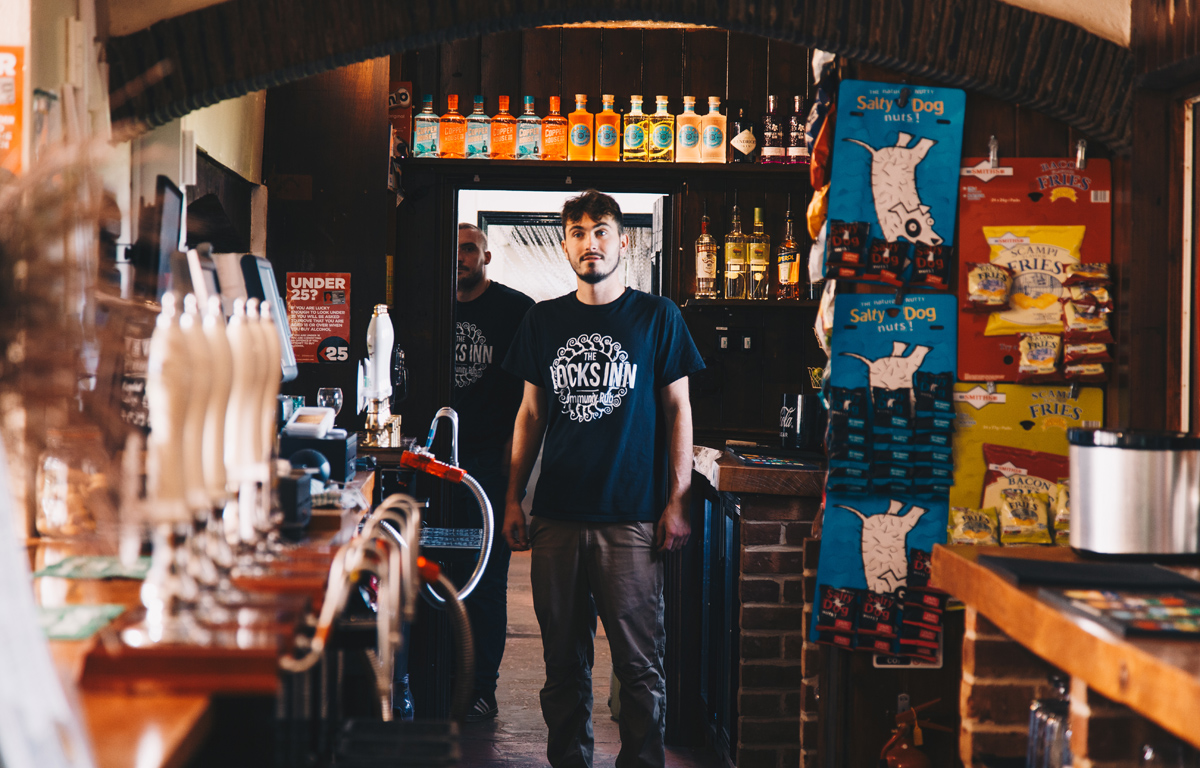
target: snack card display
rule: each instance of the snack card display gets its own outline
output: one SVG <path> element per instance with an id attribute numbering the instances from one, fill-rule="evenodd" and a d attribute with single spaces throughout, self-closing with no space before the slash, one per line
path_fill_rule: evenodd
<path id="1" fill-rule="evenodd" d="M 955 241 L 957 177 L 961 151 L 965 96 L 963 90 L 847 80 L 842 82 L 838 93 L 836 146 L 829 203 L 830 221 L 867 223 L 869 239 L 887 243 L 921 244 L 951 248 Z M 900 282 L 901 277 L 889 267 L 859 275 L 877 282 Z M 930 287 L 936 287 L 937 269 L 930 269 L 920 276 Z M 836 262 L 827 251 L 827 277 Z M 888 249 L 889 264 L 894 254 Z"/>
<path id="2" fill-rule="evenodd" d="M 1030 270 L 1030 286 L 1014 285 L 1013 295 L 1025 295 L 1009 312 L 1025 309 L 1025 319 L 1035 314 L 1053 315 L 1059 308 L 1049 303 L 1044 291 L 1054 288 L 1062 299 L 1073 274 L 1093 277 L 1107 271 L 1104 265 L 1111 261 L 1111 174 L 1109 161 L 1090 158 L 1085 170 L 1075 169 L 1074 161 L 1063 158 L 1001 158 L 1001 168 L 990 168 L 986 158 L 964 158 L 959 198 L 958 293 L 966 304 L 970 263 L 1010 263 L 992 260 L 994 246 L 1004 246 L 1005 234 L 1013 234 L 1013 246 L 1026 245 L 1016 239 L 1027 239 L 1030 246 L 1046 238 L 1018 228 L 1082 227 L 1084 235 L 1078 248 L 1077 265 L 1062 257 L 1059 247 L 1071 252 L 1070 239 L 1051 240 L 1063 272 L 1055 275 L 1055 267 L 1045 263 L 1046 271 Z M 985 335 L 991 313 L 964 313 L 959 324 L 959 380 L 1016 382 L 1018 377 L 1019 339 L 1016 335 Z M 1033 325 L 1001 327 L 996 321 L 991 331 L 1012 334 L 1039 330 Z M 991 244 L 983 233 L 985 227 L 1000 229 Z"/>
<path id="3" fill-rule="evenodd" d="M 986 508 L 950 507 L 950 526 L 948 538 L 950 544 L 964 544 L 982 546 L 999 546 L 998 527 L 998 514 L 995 508 Z"/>
<path id="4" fill-rule="evenodd" d="M 1069 384 L 1024 385 L 999 383 L 991 393 L 983 385 L 959 382 L 954 387 L 956 422 L 953 445 L 955 482 L 949 496 L 951 506 L 974 508 L 997 506 L 993 503 L 980 504 L 987 467 L 983 453 L 984 443 L 1040 451 L 1061 456 L 1064 462 L 1068 453 L 1066 430 L 1072 427 L 1095 428 L 1102 426 L 1103 410 L 1103 392 L 1098 388 L 1084 385 L 1074 398 Z M 1069 473 L 1051 475 L 1049 480 L 1056 481 Z"/>

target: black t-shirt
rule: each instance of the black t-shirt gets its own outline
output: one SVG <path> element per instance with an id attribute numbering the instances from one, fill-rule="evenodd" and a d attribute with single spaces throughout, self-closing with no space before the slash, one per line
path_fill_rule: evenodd
<path id="1" fill-rule="evenodd" d="M 493 280 L 481 295 L 468 302 L 456 302 L 455 376 L 452 405 L 460 417 L 459 452 L 468 456 L 502 447 L 511 437 L 514 422 L 523 394 L 523 381 L 501 367 L 523 317 L 534 303 L 528 296 Z"/>
<path id="2" fill-rule="evenodd" d="M 590 522 L 656 521 L 666 501 L 668 436 L 660 408 L 659 389 L 705 367 L 679 311 L 671 300 L 628 289 L 617 300 L 603 305 L 586 305 L 574 293 L 535 305 L 526 316 L 504 363 L 504 368 L 545 390 L 548 413 L 540 476 L 533 504 L 533 514 L 549 518 Z"/>

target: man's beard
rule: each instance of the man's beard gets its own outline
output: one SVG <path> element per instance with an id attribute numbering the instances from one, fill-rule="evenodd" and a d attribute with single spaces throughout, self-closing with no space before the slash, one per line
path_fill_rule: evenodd
<path id="1" fill-rule="evenodd" d="M 619 253 L 611 269 L 603 273 L 598 270 L 590 271 L 581 271 L 579 267 L 575 267 L 574 271 L 583 282 L 594 285 L 602 282 L 614 274 L 621 263 L 622 258 Z"/>
<path id="2" fill-rule="evenodd" d="M 466 272 L 458 276 L 457 281 L 457 290 L 471 290 L 478 286 L 483 281 L 483 271 L 480 270 Z"/>

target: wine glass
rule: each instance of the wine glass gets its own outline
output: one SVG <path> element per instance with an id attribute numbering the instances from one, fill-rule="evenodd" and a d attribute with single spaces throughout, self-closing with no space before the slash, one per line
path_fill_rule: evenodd
<path id="1" fill-rule="evenodd" d="M 343 404 L 343 393 L 341 388 L 335 387 L 324 387 L 318 389 L 316 402 L 319 407 L 333 408 L 336 416 L 339 412 Z"/>

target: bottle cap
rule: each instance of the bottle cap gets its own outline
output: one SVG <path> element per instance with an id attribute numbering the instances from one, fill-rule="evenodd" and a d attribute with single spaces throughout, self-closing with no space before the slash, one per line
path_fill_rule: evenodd
<path id="1" fill-rule="evenodd" d="M 755 207 L 754 212 L 754 219 L 756 223 L 762 223 L 763 219 L 762 207 Z"/>
<path id="2" fill-rule="evenodd" d="M 721 101 L 720 97 L 714 96 L 710 96 L 708 99 L 708 103 L 711 107 L 715 107 L 719 106 Z"/>
<path id="3" fill-rule="evenodd" d="M 528 95 L 523 97 L 524 104 L 528 105 L 532 105 L 534 102 L 534 97 Z"/>
<path id="4" fill-rule="evenodd" d="M 683 96 L 683 102 L 685 106 L 690 105 L 694 105 L 696 101 L 695 97 L 691 96 Z"/>
<path id="5" fill-rule="evenodd" d="M 657 95 L 656 98 L 656 102 L 660 103 L 669 102 L 669 96 L 665 95 Z"/>
<path id="6" fill-rule="evenodd" d="M 577 104 L 580 103 L 586 104 L 587 100 L 587 94 L 575 94 L 575 100 Z"/>
<path id="7" fill-rule="evenodd" d="M 615 100 L 615 96 L 611 94 L 602 94 L 602 101 L 605 103 L 613 103 Z"/>
<path id="8" fill-rule="evenodd" d="M 636 102 L 640 103 L 644 101 L 642 95 L 631 95 L 630 98 L 632 102 Z"/>
<path id="9" fill-rule="evenodd" d="M 559 96 L 550 96 L 549 98 L 550 112 L 557 112 L 560 110 L 561 100 Z"/>
<path id="10" fill-rule="evenodd" d="M 778 102 L 778 97 L 774 95 L 768 95 L 768 112 L 775 112 L 777 108 Z"/>
<path id="11" fill-rule="evenodd" d="M 498 103 L 500 111 L 507 111 L 509 107 L 509 97 L 506 95 L 499 95 L 498 98 Z"/>
<path id="12" fill-rule="evenodd" d="M 484 97 L 481 95 L 476 95 L 474 98 L 474 103 L 477 104 L 483 104 L 484 102 Z"/>
<path id="13" fill-rule="evenodd" d="M 458 95 L 454 94 L 449 94 L 447 97 L 448 110 L 453 111 L 457 110 L 458 106 Z"/>
<path id="14" fill-rule="evenodd" d="M 423 103 L 431 104 L 433 102 L 433 98 L 432 94 L 425 94 L 422 99 Z"/>

